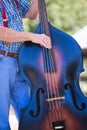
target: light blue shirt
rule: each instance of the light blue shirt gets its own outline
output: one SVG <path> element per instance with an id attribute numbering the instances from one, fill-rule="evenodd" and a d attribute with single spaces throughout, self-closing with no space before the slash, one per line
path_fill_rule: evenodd
<path id="1" fill-rule="evenodd" d="M 17 7 L 14 1 L 15 0 L 1 0 L 3 4 L 6 11 L 6 15 L 8 20 L 8 27 L 14 30 L 19 31 L 24 31 L 22 20 L 23 17 L 24 19 L 26 12 L 27 14 L 28 8 L 29 10 L 30 3 L 25 0 L 17 0 L 18 2 L 18 9 Z M 4 45 L 4 41 L 0 41 L 0 50 L 6 50 L 10 52 L 17 53 L 19 53 L 21 46 L 23 43 L 24 42 L 19 42 L 9 43 L 8 47 L 6 49 L 5 43 Z M 2 6 L 0 3 L 0 26 L 3 26 L 2 13 Z"/>

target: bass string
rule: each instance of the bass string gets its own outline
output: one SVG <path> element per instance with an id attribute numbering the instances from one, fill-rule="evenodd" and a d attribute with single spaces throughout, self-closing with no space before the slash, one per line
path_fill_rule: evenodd
<path id="1" fill-rule="evenodd" d="M 55 91 L 55 96 L 56 94 L 55 99 L 59 97 L 60 97 L 60 96 L 59 92 L 58 87 L 57 75 L 58 74 L 54 73 L 53 73 L 52 77 L 53 75 L 52 79 L 54 79 Z M 57 110 L 58 110 L 58 115 L 60 120 L 62 119 L 62 115 L 61 117 L 62 113 L 61 109 L 62 111 L 61 107 L 62 109 L 61 105 L 60 100 L 56 100 L 55 102 Z"/>
<path id="2" fill-rule="evenodd" d="M 52 94 L 51 87 L 52 89 L 52 83 L 50 81 L 50 74 L 48 73 L 46 73 L 46 78 L 47 88 L 47 92 L 49 96 L 47 98 L 51 112 L 50 115 L 51 113 L 50 120 L 56 121 L 54 120 L 58 119 L 56 117 L 55 107 L 54 103 L 49 101 L 50 98 L 51 100 L 50 96 L 51 97 L 50 95 Z"/>
<path id="3" fill-rule="evenodd" d="M 54 68 L 53 60 L 52 59 L 53 59 L 53 57 L 48 59 L 48 57 L 49 55 L 48 54 L 50 54 L 50 57 L 53 55 L 51 53 L 46 53 L 50 51 L 47 51 L 47 49 L 44 49 L 45 50 L 45 54 L 46 56 L 45 56 L 46 58 L 45 58 L 46 59 L 46 63 L 48 63 L 48 64 L 46 64 L 47 65 L 46 68 L 48 68 L 47 70 L 49 70 L 49 66 L 51 66 L 51 69 L 53 65 L 53 68 Z M 55 89 L 55 87 L 56 85 L 50 85 L 53 86 L 53 88 Z M 51 61 L 50 61 L 50 65 L 49 65 L 49 63 L 48 63 L 49 60 L 50 59 Z M 44 26 L 44 19 L 42 20 L 43 21 L 43 24 L 42 24 Z M 44 8 L 43 8 L 44 6 L 42 6 L 42 8 L 44 12 Z M 45 27 L 43 27 L 45 33 Z M 52 81 L 53 78 L 52 77 L 50 82 Z M 56 90 L 52 90 L 56 92 Z M 51 94 L 51 98 L 53 94 Z M 52 52 L 51 50 L 50 52 Z M 55 82 L 54 83 L 55 84 Z M 58 102 L 56 101 L 56 102 Z M 42 17 L 43 18 L 43 17 Z M 51 70 L 52 70 L 52 69 Z M 54 70 L 54 69 L 53 69 Z M 58 94 L 59 95 L 59 94 Z M 56 95 L 55 95 L 56 96 Z M 54 107 L 53 108 L 54 108 Z"/>
<path id="4" fill-rule="evenodd" d="M 49 62 L 48 61 L 50 60 L 48 59 L 48 53 L 47 53 L 47 49 L 43 48 L 43 57 L 44 57 L 44 63 L 46 66 L 45 66 L 45 73 L 46 73 L 47 94 L 48 94 L 48 100 L 50 98 L 50 90 L 49 90 L 50 84 L 49 83 L 51 83 L 51 82 L 49 82 L 49 77 L 48 77 L 48 73 L 46 73 L 47 72 L 51 69 L 49 68 L 50 66 L 49 66 Z M 46 28 L 44 23 L 44 19 L 43 16 L 41 15 L 41 19 L 42 21 L 41 21 L 42 24 L 41 24 L 41 26 L 42 27 L 41 30 L 42 30 L 42 32 L 47 33 L 45 32 L 45 29 Z M 51 112 L 51 115 L 49 119 L 51 120 L 53 118 L 55 119 L 54 115 L 55 116 L 55 114 L 53 112 Z M 48 102 L 50 110 L 53 107 L 53 102 L 51 103 L 51 102 Z M 42 5 L 42 2 L 40 7 L 41 7 L 41 9 L 44 11 L 44 8 L 43 8 L 44 6 Z M 49 121 L 49 123 L 51 122 Z M 51 118 L 51 119 L 50 118 Z"/>
<path id="5" fill-rule="evenodd" d="M 53 86 L 53 92 L 57 94 L 55 94 L 55 99 L 58 95 L 59 96 L 58 86 L 57 85 L 56 81 L 55 70 L 57 70 L 55 68 L 54 59 L 53 61 L 53 57 L 52 53 L 53 55 L 52 50 L 51 48 L 48 52 L 49 55 L 47 55 L 51 58 L 49 58 L 50 62 L 49 61 L 51 68 L 51 69 L 54 73 L 54 75 L 52 73 L 52 77 L 50 79 L 51 79 L 50 82 L 52 81 L 53 84 L 50 86 Z M 56 101 L 56 107 L 59 108 L 60 108 L 59 111 L 61 111 L 61 107 L 60 101 L 58 101 L 60 102 Z M 61 112 L 59 112 L 59 118 L 61 118 Z M 55 80 L 54 81 L 53 83 L 53 79 Z M 49 29 L 48 32 L 50 32 Z M 45 7 L 44 5 L 43 7 Z M 55 78 L 52 78 L 54 77 L 55 77 Z M 51 95 L 53 95 L 52 93 Z M 45 4 L 45 3 L 44 2 L 44 4 Z M 44 9 L 43 10 L 44 12 Z M 47 24 L 47 26 L 48 26 L 48 25 Z M 45 30 L 45 27 L 44 28 Z M 47 57 L 47 56 L 46 55 L 46 57 Z"/>
<path id="6" fill-rule="evenodd" d="M 53 96 L 54 93 L 55 95 L 55 99 L 58 95 L 59 97 L 59 93 L 56 81 L 55 71 L 54 73 L 55 69 L 53 59 L 52 53 L 52 49 L 48 50 L 48 49 L 43 48 L 43 52 L 45 65 L 45 70 L 48 70 L 46 71 L 52 70 L 53 72 L 53 74 L 47 74 L 46 78 L 47 82 L 47 88 L 48 98 L 54 97 Z M 41 23 L 42 27 L 42 30 L 41 28 L 42 32 L 43 32 L 49 36 L 50 36 L 50 32 L 48 28 L 47 30 L 48 24 L 48 22 L 46 23 L 47 20 L 45 16 L 46 16 L 45 13 L 44 9 L 45 11 L 45 2 L 42 2 L 41 0 L 40 5 L 42 12 L 44 12 L 42 16 L 41 14 L 41 21 L 42 25 Z M 61 111 L 61 105 L 60 101 L 53 101 L 55 102 L 53 103 L 52 101 L 52 106 L 51 105 L 50 101 L 49 103 L 50 109 L 52 107 L 54 110 L 55 107 L 54 103 L 57 104 L 56 105 L 57 110 L 59 107 L 59 111 Z M 61 113 L 62 112 L 58 112 L 58 115 L 61 120 Z M 56 118 L 56 113 L 54 114 L 55 116 Z M 50 87 L 50 92 L 49 90 Z M 44 14 L 44 18 L 43 16 Z M 49 77 L 50 75 L 50 79 Z M 52 92 L 51 90 L 52 88 Z"/>
<path id="7" fill-rule="evenodd" d="M 57 91 L 55 91 L 57 87 L 57 80 L 56 79 L 57 77 L 56 77 L 56 73 L 52 72 L 51 73 L 49 72 L 49 73 L 46 73 L 47 76 L 46 75 L 47 87 L 48 89 L 47 89 L 48 90 L 47 93 L 48 93 L 48 99 L 52 99 L 53 98 L 53 96 L 56 96 L 54 98 L 56 98 L 59 95 Z M 51 102 L 49 102 L 49 105 L 50 105 L 50 109 L 53 109 L 53 114 L 52 115 L 54 115 L 54 116 L 52 116 L 55 122 L 55 120 L 61 119 L 61 112 L 58 112 L 58 116 L 57 116 L 57 113 L 56 110 L 59 110 L 59 111 L 61 110 L 60 108 L 61 108 L 60 103 L 59 103 L 60 101 L 58 101 L 56 100 L 56 101 L 51 101 Z M 54 95 L 53 95 L 54 94 Z M 58 118 L 59 117 L 59 118 Z"/>
<path id="8" fill-rule="evenodd" d="M 53 83 L 54 81 L 53 85 L 54 83 L 53 87 L 55 90 L 54 89 L 55 97 L 55 98 L 60 97 L 59 90 L 59 86 L 57 85 L 59 85 L 58 81 L 59 83 L 58 78 L 58 70 L 56 70 L 56 66 L 54 60 L 53 49 L 48 51 L 50 51 L 49 55 L 50 53 L 51 65 L 52 66 L 54 67 L 54 72 L 53 72 L 51 80 L 53 79 Z M 58 100 L 54 101 L 56 102 L 56 108 L 60 111 L 58 112 L 59 116 L 59 119 L 62 119 L 62 110 L 61 112 L 62 108 L 60 100 L 56 101 Z"/>
<path id="9" fill-rule="evenodd" d="M 40 13 L 40 21 L 41 21 L 41 33 L 43 33 L 44 32 L 46 34 L 45 29 L 46 28 L 44 23 L 44 19 L 43 16 L 45 15 L 43 13 L 44 11 L 43 5 L 42 3 L 41 0 L 39 1 L 39 13 Z M 42 47 L 42 51 L 43 51 L 43 62 L 44 62 L 44 71 L 47 72 L 49 70 L 48 59 L 47 59 L 48 58 L 46 53 L 48 52 L 46 50 L 44 47 Z M 47 98 L 50 98 L 49 87 L 48 87 L 49 86 L 49 82 L 48 82 L 48 76 L 47 76 L 47 73 L 45 73 L 46 74 L 45 76 L 47 80 L 46 80 L 46 85 L 47 85 Z M 51 124 L 50 124 L 51 122 L 50 121 L 54 115 L 52 112 L 50 117 L 48 116 L 49 119 L 48 120 L 49 120 L 49 127 Z M 49 107 L 51 109 L 51 102 L 48 103 L 49 104 Z M 48 69 L 48 70 L 47 70 Z M 50 118 L 51 118 L 51 119 Z"/>
<path id="10" fill-rule="evenodd" d="M 41 28 L 42 34 L 43 32 L 50 37 L 52 36 L 50 36 L 49 25 L 47 15 L 45 3 L 45 1 L 43 0 L 44 1 L 40 0 L 39 6 L 40 10 L 39 8 L 40 12 L 40 20 L 42 24 L 43 26 L 44 24 L 44 28 L 42 25 Z"/>
<path id="11" fill-rule="evenodd" d="M 57 81 L 58 76 L 57 78 L 57 72 L 53 71 L 52 73 L 49 73 L 50 79 L 49 81 L 51 85 L 50 84 L 51 88 L 50 89 L 52 90 L 51 94 L 51 98 L 55 98 L 55 100 L 58 96 L 59 98 L 58 84 L 58 79 Z M 57 111 L 58 109 L 58 116 L 60 120 L 61 118 L 61 105 L 60 100 L 57 100 L 53 101 L 53 103 L 54 107 L 52 108 L 56 108 Z M 54 65 L 52 54 L 50 54 L 51 66 L 55 66 Z M 55 118 L 57 114 L 55 111 Z"/>

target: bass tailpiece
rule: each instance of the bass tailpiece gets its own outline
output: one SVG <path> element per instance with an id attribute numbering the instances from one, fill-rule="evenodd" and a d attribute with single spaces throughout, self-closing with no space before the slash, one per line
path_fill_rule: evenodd
<path id="1" fill-rule="evenodd" d="M 65 130 L 65 122 L 63 121 L 55 121 L 57 122 L 52 122 L 53 128 L 53 130 Z"/>

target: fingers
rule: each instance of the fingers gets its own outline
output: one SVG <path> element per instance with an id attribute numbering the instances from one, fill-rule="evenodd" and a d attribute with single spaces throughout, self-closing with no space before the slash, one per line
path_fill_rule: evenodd
<path id="1" fill-rule="evenodd" d="M 51 46 L 51 41 L 50 37 L 46 36 L 48 35 L 42 34 L 33 34 L 33 36 L 31 40 L 33 42 L 37 44 L 41 44 L 39 45 L 42 46 L 46 48 L 51 49 L 52 45 Z"/>
<path id="2" fill-rule="evenodd" d="M 51 46 L 51 41 L 50 37 L 46 36 L 48 35 L 42 34 L 41 35 L 41 41 L 40 45 L 45 47 L 49 49 L 51 49 L 52 45 Z"/>

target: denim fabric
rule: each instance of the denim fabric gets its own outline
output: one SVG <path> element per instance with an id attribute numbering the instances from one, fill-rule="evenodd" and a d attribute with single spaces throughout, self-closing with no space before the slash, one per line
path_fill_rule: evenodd
<path id="1" fill-rule="evenodd" d="M 20 113 L 21 115 L 20 111 L 21 109 L 26 107 L 28 105 L 30 98 L 30 88 L 29 88 L 27 83 L 22 79 L 20 73 L 17 61 L 15 58 L 13 58 L 6 56 L 0 54 L 0 130 L 10 130 L 9 121 L 8 123 L 9 114 L 10 102 L 14 108 L 15 111 L 17 116 L 18 120 L 20 120 Z"/>

